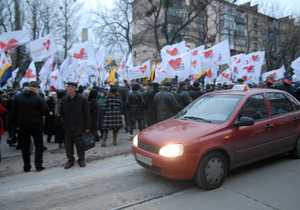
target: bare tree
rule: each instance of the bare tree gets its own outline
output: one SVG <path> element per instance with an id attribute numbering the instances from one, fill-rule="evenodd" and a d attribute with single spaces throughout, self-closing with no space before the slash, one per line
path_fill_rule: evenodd
<path id="1" fill-rule="evenodd" d="M 80 25 L 81 19 L 80 17 L 81 13 L 82 4 L 79 3 L 75 0 L 60 0 L 58 4 L 59 4 L 59 8 L 56 15 L 57 15 L 56 23 L 56 33 L 60 35 L 60 39 L 57 40 L 61 42 L 64 50 L 64 58 L 68 57 L 67 56 L 68 51 L 76 40 L 76 36 L 78 32 L 77 26 Z"/>
<path id="2" fill-rule="evenodd" d="M 133 44 L 132 33 L 133 16 L 132 14 L 136 11 L 133 11 L 133 4 L 134 0 L 117 0 L 114 4 L 113 8 L 108 10 L 103 10 L 99 12 L 95 12 L 94 15 L 93 27 L 95 32 L 96 32 L 97 36 L 102 43 L 104 42 L 106 46 L 110 48 L 110 51 L 113 51 L 114 48 L 117 48 L 128 55 L 132 50 L 134 43 Z M 137 42 L 137 39 L 134 40 Z"/>

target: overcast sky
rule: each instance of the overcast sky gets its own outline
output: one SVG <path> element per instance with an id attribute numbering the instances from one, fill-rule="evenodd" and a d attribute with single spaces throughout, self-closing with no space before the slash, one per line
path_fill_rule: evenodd
<path id="1" fill-rule="evenodd" d="M 298 14 L 299 17 L 300 13 L 300 0 L 251 0 L 252 4 L 259 3 L 264 7 L 264 11 L 270 13 L 277 13 L 273 15 L 280 16 L 289 15 L 294 14 L 292 15 Z M 113 0 L 84 0 L 87 9 L 92 10 L 96 8 L 99 6 L 111 7 L 113 4 Z M 248 0 L 240 0 L 237 2 L 242 3 L 244 3 L 250 1 Z M 270 5 L 274 5 L 272 10 Z M 278 12 L 273 12 L 275 11 L 280 11 Z"/>

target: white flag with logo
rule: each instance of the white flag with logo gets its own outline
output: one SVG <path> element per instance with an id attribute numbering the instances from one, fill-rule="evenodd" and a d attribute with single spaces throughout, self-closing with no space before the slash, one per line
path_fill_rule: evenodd
<path id="1" fill-rule="evenodd" d="M 54 67 L 54 57 L 51 56 L 45 63 L 39 73 L 39 79 L 43 82 L 45 82 L 49 77 L 51 72 L 53 71 Z"/>
<path id="2" fill-rule="evenodd" d="M 151 64 L 150 60 L 140 66 L 132 67 L 128 69 L 127 79 L 130 80 L 145 78 L 150 78 L 151 72 Z"/>
<path id="3" fill-rule="evenodd" d="M 201 56 L 201 55 L 205 48 L 204 46 L 201 46 L 196 48 L 192 50 L 191 51 L 191 74 L 193 75 L 198 74 L 202 71 L 203 67 L 202 64 L 203 60 L 203 56 Z"/>
<path id="4" fill-rule="evenodd" d="M 286 70 L 284 66 L 283 66 L 280 68 L 275 70 L 269 71 L 263 74 L 262 75 L 262 79 L 263 81 L 267 81 L 269 79 L 273 81 L 278 81 L 276 80 L 284 79 Z"/>
<path id="5" fill-rule="evenodd" d="M 52 36 L 48 35 L 44 37 L 33 41 L 30 44 L 30 50 L 32 59 L 36 62 L 38 62 L 44 60 L 44 59 L 54 55 L 56 53 L 57 49 L 54 40 L 50 37 Z"/>
<path id="6" fill-rule="evenodd" d="M 97 65 L 96 56 L 94 46 L 87 42 L 83 42 L 85 43 L 80 43 L 74 44 L 70 51 L 71 56 L 72 58 L 80 63 L 85 63 L 89 65 L 93 65 L 93 66 Z"/>
<path id="7" fill-rule="evenodd" d="M 189 49 L 186 45 L 186 42 L 184 41 L 181 42 L 176 44 L 170 45 L 166 45 L 166 46 L 162 48 L 161 52 L 161 56 L 162 60 L 169 59 L 167 58 L 178 56 L 182 54 L 188 53 Z"/>
<path id="8" fill-rule="evenodd" d="M 37 75 L 36 68 L 34 62 L 31 62 L 31 63 L 25 72 L 24 76 L 23 77 L 20 82 L 22 86 L 25 82 L 29 82 L 28 83 L 33 81 L 37 81 Z"/>
<path id="9" fill-rule="evenodd" d="M 216 80 L 217 85 L 218 83 L 223 84 L 233 84 L 232 79 L 232 73 L 231 69 L 227 69 L 221 72 L 220 73 Z"/>
<path id="10" fill-rule="evenodd" d="M 188 79 L 191 74 L 191 52 L 190 52 L 174 57 L 170 58 L 164 63 L 162 67 L 167 73 L 172 78 L 178 77 L 178 81 L 182 81 L 186 79 Z"/>
<path id="11" fill-rule="evenodd" d="M 10 50 L 15 48 L 26 43 L 30 41 L 30 34 L 26 31 L 14 31 L 10 32 L 6 32 L 0 35 L 0 51 Z"/>
<path id="12" fill-rule="evenodd" d="M 203 56 L 206 60 L 210 59 L 217 65 L 222 65 L 226 64 L 230 65 L 230 50 L 229 43 L 228 39 L 217 44 L 210 48 L 203 51 Z"/>

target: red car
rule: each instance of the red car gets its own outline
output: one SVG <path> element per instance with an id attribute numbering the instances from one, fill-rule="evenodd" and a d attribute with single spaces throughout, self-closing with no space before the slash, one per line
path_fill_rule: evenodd
<path id="1" fill-rule="evenodd" d="M 134 138 L 132 150 L 137 162 L 144 167 L 164 177 L 172 179 L 194 179 L 200 188 L 208 190 L 214 189 L 220 187 L 224 181 L 229 171 L 240 166 L 247 164 L 282 153 L 292 152 L 295 158 L 300 158 L 300 103 L 292 96 L 286 92 L 278 90 L 268 89 L 251 89 L 247 90 L 231 90 L 209 93 L 202 96 L 183 110 L 175 117 L 157 124 L 144 130 Z"/>

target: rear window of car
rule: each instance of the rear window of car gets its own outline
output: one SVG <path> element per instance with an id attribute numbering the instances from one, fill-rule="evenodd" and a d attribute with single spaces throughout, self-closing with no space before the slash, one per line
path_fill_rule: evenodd
<path id="1" fill-rule="evenodd" d="M 266 97 L 269 102 L 270 102 L 271 106 L 271 114 L 272 116 L 276 115 L 280 115 L 288 113 L 294 111 L 294 109 L 291 103 L 287 97 L 282 93 L 266 93 Z"/>

